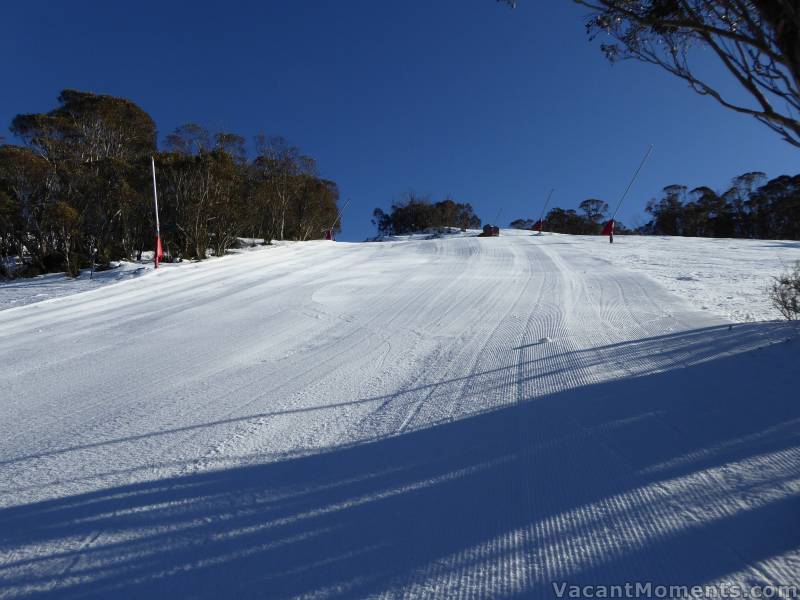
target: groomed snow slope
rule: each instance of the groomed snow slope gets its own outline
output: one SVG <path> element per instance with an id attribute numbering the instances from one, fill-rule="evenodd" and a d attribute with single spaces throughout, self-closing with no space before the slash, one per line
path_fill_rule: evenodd
<path id="1" fill-rule="evenodd" d="M 78 278 L 71 278 L 65 277 L 64 273 L 52 273 L 30 278 L 19 278 L 11 280 L 0 279 L 0 310 L 26 305 L 80 292 L 87 291 L 140 276 L 153 267 L 149 264 L 123 262 L 118 264 L 112 269 L 91 274 L 89 269 L 83 269 Z"/>
<path id="2" fill-rule="evenodd" d="M 786 325 L 772 322 L 734 324 L 693 306 L 645 275 L 616 265 L 612 253 L 625 251 L 600 240 L 504 233 L 503 237 L 358 244 L 316 242 L 276 248 L 160 271 L 92 291 L 0 312 L 0 597 L 521 598 L 553 598 L 552 582 L 621 584 L 638 581 L 676 585 L 730 582 L 752 585 L 798 585 L 800 565 L 800 404 L 796 398 L 798 342 Z"/>
<path id="3" fill-rule="evenodd" d="M 617 246 L 614 252 L 607 252 L 605 258 L 615 264 L 644 273 L 671 291 L 689 300 L 692 305 L 702 310 L 723 316 L 737 322 L 776 319 L 780 316 L 772 305 L 766 292 L 776 276 L 789 270 L 800 258 L 800 241 L 678 237 L 668 236 L 616 236 Z M 581 236 L 588 244 L 592 238 Z"/>

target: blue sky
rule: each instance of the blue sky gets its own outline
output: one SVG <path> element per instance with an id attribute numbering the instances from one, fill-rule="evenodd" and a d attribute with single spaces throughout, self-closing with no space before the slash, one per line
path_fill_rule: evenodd
<path id="1" fill-rule="evenodd" d="M 502 225 L 517 217 L 536 217 L 549 188 L 556 188 L 553 204 L 569 208 L 592 196 L 615 204 L 649 144 L 655 144 L 654 152 L 621 213 L 623 221 L 634 225 L 645 221 L 644 204 L 667 184 L 706 185 L 723 190 L 733 176 L 753 169 L 771 176 L 800 173 L 800 153 L 751 118 L 731 113 L 690 91 L 683 83 L 654 68 L 631 61 L 611 66 L 584 34 L 584 9 L 567 0 L 521 0 L 513 11 L 490 0 L 331 0 L 240 2 L 5 2 L 0 7 L 3 93 L 0 97 L 0 123 L 6 128 L 16 113 L 51 110 L 60 89 L 69 87 L 130 98 L 153 116 L 162 138 L 180 123 L 193 122 L 251 137 L 257 133 L 280 134 L 318 160 L 321 174 L 338 182 L 343 199 L 351 197 L 340 239 L 359 240 L 375 233 L 370 221 L 373 207 L 385 207 L 407 190 L 470 202 L 485 222 L 501 211 Z"/>

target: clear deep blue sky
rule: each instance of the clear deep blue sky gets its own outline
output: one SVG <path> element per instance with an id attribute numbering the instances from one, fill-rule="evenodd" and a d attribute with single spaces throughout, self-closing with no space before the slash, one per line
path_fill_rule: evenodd
<path id="1" fill-rule="evenodd" d="M 407 190 L 471 202 L 484 221 L 491 221 L 502 207 L 501 222 L 537 216 L 549 188 L 556 188 L 553 204 L 568 208 L 591 196 L 615 203 L 650 142 L 657 147 L 620 216 L 628 225 L 645 222 L 644 203 L 667 184 L 706 185 L 723 190 L 733 176 L 754 169 L 771 176 L 800 172 L 800 152 L 751 119 L 726 111 L 655 68 L 631 62 L 610 66 L 584 33 L 583 10 L 568 0 L 521 0 L 513 11 L 490 0 L 291 0 L 252 2 L 95 2 L 82 1 L 3 2 L 0 8 L 1 93 L 0 122 L 6 128 L 15 114 L 53 109 L 59 90 L 67 87 L 127 97 L 154 116 L 161 139 L 180 123 L 195 122 L 251 137 L 258 132 L 282 135 L 318 160 L 321 174 L 338 182 L 342 198 L 351 197 L 340 239 L 359 240 L 375 232 L 370 220 L 373 207 L 386 207 Z"/>

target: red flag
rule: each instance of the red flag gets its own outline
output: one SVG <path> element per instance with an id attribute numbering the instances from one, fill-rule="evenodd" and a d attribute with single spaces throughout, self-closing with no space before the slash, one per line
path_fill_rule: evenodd
<path id="1" fill-rule="evenodd" d="M 601 235 L 613 235 L 614 231 L 614 229 L 615 221 L 612 219 L 605 223 L 605 224 L 602 230 Z"/>
<path id="2" fill-rule="evenodd" d="M 163 257 L 162 243 L 161 242 L 160 236 L 157 236 L 155 254 L 154 258 L 155 268 L 157 268 Z"/>
<path id="3" fill-rule="evenodd" d="M 534 223 L 532 229 L 541 233 L 543 225 L 543 224 L 542 220 L 538 220 L 538 221 Z"/>

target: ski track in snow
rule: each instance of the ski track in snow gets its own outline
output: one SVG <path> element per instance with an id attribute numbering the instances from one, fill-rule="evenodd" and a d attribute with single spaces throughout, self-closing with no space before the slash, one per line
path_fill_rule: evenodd
<path id="1" fill-rule="evenodd" d="M 610 249 L 599 239 L 504 232 L 501 238 L 460 237 L 361 244 L 318 242 L 289 245 L 147 274 L 115 285 L 0 312 L 0 598 L 32 597 L 487 598 L 551 598 L 553 582 L 622 584 L 631 581 L 686 585 L 722 582 L 752 585 L 800 584 L 800 405 L 795 397 L 799 344 L 789 326 L 773 322 L 735 324 L 685 301 L 631 265 L 630 251 L 650 252 L 646 239 L 624 238 Z"/>

